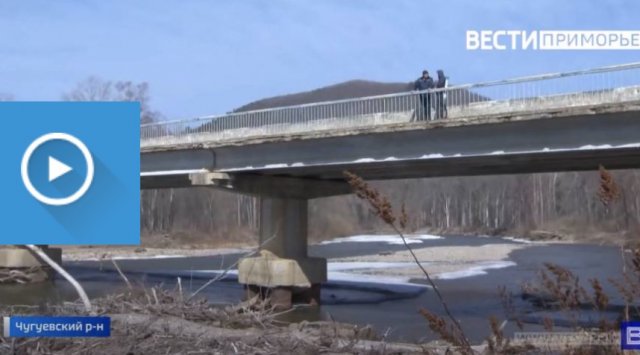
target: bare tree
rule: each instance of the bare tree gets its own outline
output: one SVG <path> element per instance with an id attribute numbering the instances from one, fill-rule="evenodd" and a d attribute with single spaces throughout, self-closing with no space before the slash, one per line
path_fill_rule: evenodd
<path id="1" fill-rule="evenodd" d="M 160 112 L 151 109 L 149 103 L 150 99 L 149 86 L 147 82 L 136 83 L 129 81 L 107 81 L 95 76 L 91 76 L 77 84 L 75 88 L 62 96 L 63 100 L 68 101 L 135 101 L 140 103 L 141 110 L 140 119 L 140 123 L 143 124 L 154 122 L 161 120 L 162 116 Z"/>

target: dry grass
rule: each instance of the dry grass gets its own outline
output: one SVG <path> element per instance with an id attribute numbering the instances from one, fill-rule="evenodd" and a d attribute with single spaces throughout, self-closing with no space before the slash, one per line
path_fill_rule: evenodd
<path id="1" fill-rule="evenodd" d="M 600 184 L 598 196 L 602 204 L 607 207 L 613 202 L 620 198 L 620 190 L 617 183 L 614 179 L 612 174 L 601 165 L 599 166 Z"/>
<path id="2" fill-rule="evenodd" d="M 544 269 L 539 271 L 539 279 L 535 282 L 523 285 L 523 294 L 528 295 L 536 295 L 539 305 L 544 308 L 567 310 L 573 310 L 577 308 L 582 304 L 592 301 L 586 290 L 581 286 L 579 278 L 569 270 L 558 265 L 549 263 L 544 263 Z"/>
<path id="3" fill-rule="evenodd" d="M 612 295 L 606 293 L 601 281 L 594 278 L 588 280 L 591 290 L 585 289 L 580 282 L 579 277 L 566 268 L 552 263 L 545 263 L 536 280 L 523 286 L 523 295 L 529 296 L 539 307 L 564 312 L 573 320 L 573 331 L 618 332 L 621 321 L 640 318 L 640 312 L 637 306 L 637 301 L 640 294 L 640 249 L 636 240 L 632 245 L 637 245 L 631 251 L 632 257 L 627 259 L 624 247 L 629 244 L 627 240 L 621 239 L 621 255 L 623 263 L 619 278 L 611 278 L 607 280 L 614 288 L 626 303 L 623 310 L 616 321 L 608 321 L 602 315 L 596 329 L 583 329 L 578 325 L 577 318 L 583 310 L 594 310 L 600 312 L 619 310 L 611 306 Z M 605 208 L 610 208 L 624 198 L 621 194 L 617 184 L 613 177 L 603 166 L 599 167 L 600 185 L 597 194 L 600 201 Z M 586 346 L 568 347 L 562 352 L 568 354 L 621 354 L 621 349 L 617 346 Z M 551 319 L 545 318 L 543 322 L 544 330 L 553 331 L 554 325 Z M 515 311 L 506 304 L 505 309 L 507 314 L 514 315 Z"/>
<path id="4" fill-rule="evenodd" d="M 619 329 L 619 321 L 640 317 L 635 301 L 640 294 L 640 248 L 635 248 L 631 260 L 625 260 L 625 267 L 621 270 L 622 280 L 609 280 L 623 297 L 626 303 L 624 313 L 617 322 L 607 321 L 602 315 L 597 329 L 580 329 L 577 320 L 581 311 L 591 309 L 601 312 L 609 310 L 611 296 L 607 295 L 599 279 L 589 279 L 590 292 L 581 285 L 580 278 L 568 269 L 554 263 L 545 263 L 538 276 L 538 280 L 523 286 L 523 295 L 527 295 L 541 308 L 567 312 L 573 321 L 573 330 L 580 331 L 611 332 Z M 408 214 L 403 204 L 400 215 L 395 214 L 389 199 L 358 176 L 346 171 L 344 175 L 358 197 L 366 202 L 377 217 L 397 233 L 434 290 L 446 313 L 448 320 L 426 309 L 419 309 L 420 313 L 427 321 L 430 330 L 438 335 L 440 339 L 452 345 L 455 351 L 462 353 L 473 353 L 474 349 L 470 345 L 459 323 L 450 312 L 446 302 L 428 272 L 424 269 L 407 243 L 402 232 L 409 222 Z M 514 346 L 502 331 L 506 321 L 500 324 L 497 318 L 492 316 L 489 320 L 489 328 L 485 351 L 492 354 L 538 353 L 543 350 L 527 344 Z M 607 209 L 621 199 L 620 189 L 613 177 L 604 167 L 599 166 L 600 185 L 597 195 L 602 203 Z M 618 346 L 591 345 L 566 347 L 560 352 L 568 354 L 616 354 L 621 352 Z M 520 313 L 513 304 L 513 296 L 504 287 L 498 290 L 508 319 L 514 319 L 520 331 L 525 330 Z M 556 328 L 552 318 L 545 317 L 542 322 L 543 328 L 551 333 Z"/>
<path id="5" fill-rule="evenodd" d="M 278 314 L 271 308 L 255 301 L 224 307 L 210 305 L 204 300 L 185 301 L 185 297 L 177 290 L 167 290 L 161 287 L 147 288 L 139 288 L 93 300 L 94 305 L 99 315 L 106 315 L 112 317 L 112 333 L 110 338 L 104 339 L 42 338 L 12 339 L 0 338 L 0 353 L 25 354 L 209 354 L 217 353 L 270 354 L 304 354 L 328 352 L 338 353 L 371 347 L 370 353 L 383 353 L 376 350 L 375 345 L 383 350 L 383 343 L 377 342 L 377 337 L 370 328 L 330 322 L 306 322 L 290 325 L 278 321 Z M 0 307 L 0 314 L 72 315 L 82 315 L 84 311 L 80 303 L 67 303 L 63 305 L 30 307 L 26 306 Z"/>
<path id="6" fill-rule="evenodd" d="M 372 187 L 358 175 L 345 171 L 344 174 L 347 181 L 357 196 L 367 202 L 373 213 L 381 219 L 386 224 L 394 230 L 397 235 L 401 238 L 404 245 L 411 255 L 415 263 L 422 272 L 438 298 L 449 320 L 447 321 L 426 309 L 422 308 L 419 311 L 427 320 L 432 331 L 440 335 L 440 338 L 455 346 L 460 353 L 467 354 L 473 353 L 470 343 L 461 326 L 459 321 L 453 316 L 445 300 L 431 276 L 422 265 L 410 246 L 407 242 L 403 231 L 408 222 L 408 215 L 404 206 L 402 206 L 400 215 L 396 216 L 392 206 L 388 198 Z"/>

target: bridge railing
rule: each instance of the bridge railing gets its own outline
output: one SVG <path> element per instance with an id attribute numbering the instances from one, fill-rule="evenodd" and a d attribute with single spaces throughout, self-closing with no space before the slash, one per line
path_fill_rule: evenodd
<path id="1" fill-rule="evenodd" d="M 640 100 L 640 63 L 626 64 L 572 72 L 541 75 L 489 82 L 452 86 L 447 88 L 424 91 L 415 91 L 393 94 L 282 107 L 181 120 L 146 124 L 141 126 L 141 147 L 149 147 L 183 143 L 220 142 L 278 135 L 300 134 L 332 130 L 346 130 L 419 121 L 466 118 L 490 115 L 513 114 L 540 111 L 578 106 Z"/>

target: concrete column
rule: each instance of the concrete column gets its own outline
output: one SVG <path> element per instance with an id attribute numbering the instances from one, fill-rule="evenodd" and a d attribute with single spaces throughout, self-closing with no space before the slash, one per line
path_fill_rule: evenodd
<path id="1" fill-rule="evenodd" d="M 268 198 L 262 198 L 260 204 L 260 224 L 259 233 L 262 250 L 266 250 L 272 253 L 279 258 L 303 258 L 307 256 L 307 235 L 308 205 L 307 200 L 300 199 Z"/>
<path id="2" fill-rule="evenodd" d="M 297 302 L 318 305 L 320 300 L 320 282 L 326 282 L 327 276 L 326 259 L 320 258 L 310 258 L 307 254 L 307 212 L 308 201 L 304 199 L 264 197 L 261 201 L 260 218 L 260 242 L 262 246 L 259 256 L 242 259 L 239 265 L 239 282 L 245 285 L 248 297 L 259 295 L 270 299 L 274 306 L 285 309 L 291 307 L 292 303 Z"/>

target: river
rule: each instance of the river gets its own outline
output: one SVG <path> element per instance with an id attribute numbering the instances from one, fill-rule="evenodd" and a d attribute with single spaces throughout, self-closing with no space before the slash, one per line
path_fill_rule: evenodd
<path id="1" fill-rule="evenodd" d="M 444 272 L 437 276 L 437 284 L 453 313 L 460 321 L 468 336 L 475 342 L 482 341 L 488 334 L 488 319 L 492 314 L 503 320 L 505 314 L 498 288 L 503 286 L 514 295 L 512 299 L 515 305 L 526 313 L 527 330 L 540 330 L 541 326 L 537 324 L 543 316 L 550 316 L 560 325 L 564 315 L 540 312 L 520 297 L 522 284 L 535 279 L 544 262 L 551 262 L 568 268 L 579 275 L 586 288 L 589 278 L 600 278 L 610 296 L 615 294 L 607 279 L 621 275 L 622 263 L 620 249 L 615 247 L 578 244 L 555 244 L 533 243 L 496 237 L 448 236 L 441 238 L 425 238 L 410 245 L 417 251 L 427 248 L 448 247 L 471 247 L 475 250 L 490 250 L 495 246 L 513 245 L 517 247 L 505 259 L 489 262 L 470 261 L 452 272 Z M 389 277 L 389 264 L 332 262 L 341 258 L 386 254 L 404 250 L 404 246 L 382 238 L 374 242 L 361 239 L 344 239 L 331 243 L 310 245 L 309 255 L 329 258 L 329 280 L 322 288 L 322 306 L 318 308 L 304 307 L 289 315 L 289 320 L 314 319 L 328 319 L 372 326 L 381 333 L 387 333 L 389 338 L 398 341 L 421 341 L 434 339 L 418 309 L 423 307 L 443 316 L 443 310 L 434 293 L 421 278 Z M 236 262 L 241 254 L 226 255 L 118 260 L 118 264 L 134 283 L 149 286 L 161 284 L 170 288 L 175 287 L 179 275 L 185 292 L 195 290 L 210 278 L 216 270 L 224 269 Z M 0 304 L 38 304 L 76 299 L 75 293 L 65 281 L 58 277 L 55 283 L 0 286 Z M 63 263 L 67 270 L 81 282 L 91 297 L 95 297 L 124 289 L 125 285 L 110 263 L 90 260 Z M 237 282 L 235 274 L 231 273 L 224 279 L 207 288 L 201 295 L 214 303 L 235 303 L 242 297 L 242 288 Z M 387 275 L 364 275 L 355 271 L 365 268 L 372 269 L 384 267 Z M 508 334 L 515 330 L 515 322 L 509 322 L 506 328 Z M 611 304 L 622 304 L 620 297 L 612 297 Z"/>

